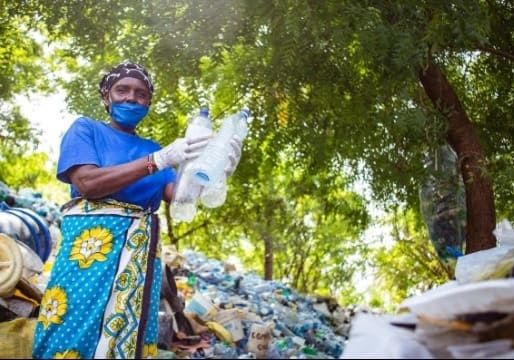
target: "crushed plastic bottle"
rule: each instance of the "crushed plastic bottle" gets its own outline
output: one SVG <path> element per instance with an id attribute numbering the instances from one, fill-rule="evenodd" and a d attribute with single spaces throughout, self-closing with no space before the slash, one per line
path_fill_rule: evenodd
<path id="1" fill-rule="evenodd" d="M 219 342 L 221 343 L 216 343 L 214 346 L 214 356 L 216 356 L 216 358 L 225 359 L 237 359 L 239 355 L 236 348 L 231 346 L 229 343 L 225 342 Z"/>

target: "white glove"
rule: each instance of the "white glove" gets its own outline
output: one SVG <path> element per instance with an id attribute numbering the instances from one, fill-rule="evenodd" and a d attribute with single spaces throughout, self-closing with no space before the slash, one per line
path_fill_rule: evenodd
<path id="1" fill-rule="evenodd" d="M 227 178 L 232 175 L 235 171 L 238 164 L 240 160 L 242 152 L 242 142 L 238 136 L 234 135 L 230 141 L 230 145 L 232 146 L 232 150 L 229 154 L 229 162 L 227 166 L 225 167 L 224 171 L 226 175 Z"/>
<path id="2" fill-rule="evenodd" d="M 210 136 L 201 136 L 203 137 L 191 138 L 179 138 L 170 144 L 160 150 L 153 153 L 153 160 L 158 170 L 169 167 L 177 166 L 183 162 L 198 157 L 203 149 L 209 143 Z"/>

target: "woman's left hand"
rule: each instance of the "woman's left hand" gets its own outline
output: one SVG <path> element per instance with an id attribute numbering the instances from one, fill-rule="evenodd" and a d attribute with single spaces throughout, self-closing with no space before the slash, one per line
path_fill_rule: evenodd
<path id="1" fill-rule="evenodd" d="M 232 175 L 235 171 L 237 167 L 241 157 L 242 151 L 242 142 L 238 136 L 234 135 L 230 141 L 230 145 L 232 146 L 232 150 L 230 154 L 229 155 L 229 163 L 225 169 L 224 170 L 227 178 Z"/>

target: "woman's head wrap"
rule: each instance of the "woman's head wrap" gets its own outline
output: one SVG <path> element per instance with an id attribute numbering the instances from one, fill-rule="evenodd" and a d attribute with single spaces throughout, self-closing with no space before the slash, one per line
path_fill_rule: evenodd
<path id="1" fill-rule="evenodd" d="M 108 72 L 103 76 L 99 84 L 99 91 L 102 97 L 106 95 L 114 84 L 119 80 L 123 78 L 129 77 L 136 78 L 142 81 L 146 86 L 150 94 L 150 98 L 152 97 L 154 89 L 151 77 L 144 67 L 139 64 L 126 61 L 114 67 Z"/>

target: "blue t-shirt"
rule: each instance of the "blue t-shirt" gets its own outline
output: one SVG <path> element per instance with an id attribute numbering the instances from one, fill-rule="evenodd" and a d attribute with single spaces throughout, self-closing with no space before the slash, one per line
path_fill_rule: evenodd
<path id="1" fill-rule="evenodd" d="M 105 123 L 85 117 L 78 117 L 63 136 L 60 147 L 60 154 L 57 166 L 57 177 L 60 181 L 70 184 L 70 193 L 73 198 L 81 195 L 70 180 L 66 173 L 72 166 L 89 164 L 104 167 L 122 164 L 146 156 L 150 153 L 162 148 L 157 142 L 117 130 Z M 175 181 L 175 170 L 168 168 L 156 172 L 150 176 L 146 176 L 117 192 L 108 196 L 116 200 L 141 206 L 146 210 L 156 211 L 159 207 L 164 195 L 164 189 L 167 184 Z"/>

